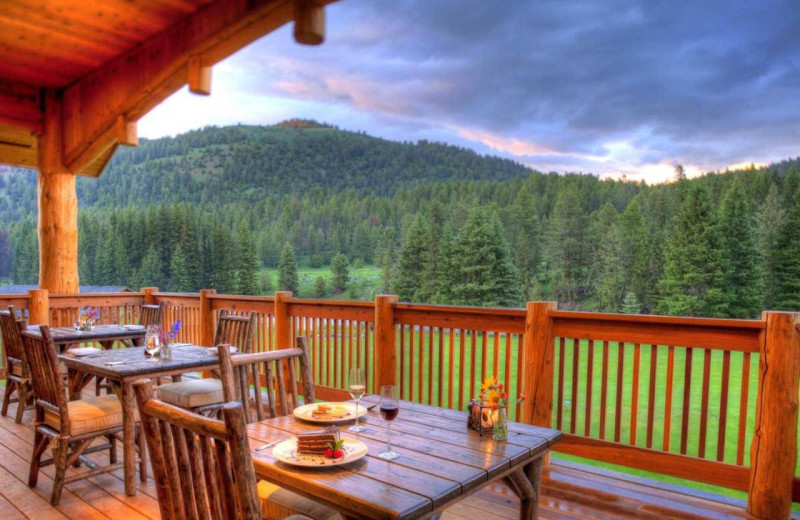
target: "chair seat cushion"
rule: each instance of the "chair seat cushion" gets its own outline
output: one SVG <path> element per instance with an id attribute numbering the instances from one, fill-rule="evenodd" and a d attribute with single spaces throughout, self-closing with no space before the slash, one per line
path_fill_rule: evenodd
<path id="1" fill-rule="evenodd" d="M 75 436 L 122 426 L 123 416 L 121 404 L 117 397 L 113 395 L 108 395 L 67 402 L 67 406 L 70 422 L 70 435 Z M 57 413 L 45 410 L 45 424 L 61 431 L 60 418 Z"/>
<path id="2" fill-rule="evenodd" d="M 260 481 L 257 487 L 262 516 L 266 520 L 278 520 L 295 515 L 301 515 L 311 520 L 344 520 L 339 512 L 333 509 L 266 481 Z"/>
<path id="3" fill-rule="evenodd" d="M 224 401 L 224 397 L 221 380 L 213 378 L 200 379 L 166 384 L 157 388 L 157 397 L 163 401 L 183 408 L 190 409 L 222 403 Z"/>

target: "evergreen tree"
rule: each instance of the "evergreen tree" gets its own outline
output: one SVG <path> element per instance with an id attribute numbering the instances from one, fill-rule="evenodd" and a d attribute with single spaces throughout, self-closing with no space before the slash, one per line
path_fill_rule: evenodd
<path id="1" fill-rule="evenodd" d="M 346 257 L 342 253 L 338 253 L 333 258 L 331 264 L 331 271 L 332 275 L 331 282 L 332 291 L 342 291 L 344 290 L 349 279 L 349 271 Z"/>
<path id="2" fill-rule="evenodd" d="M 425 250 L 428 231 L 423 215 L 417 214 L 407 232 L 406 237 L 398 257 L 397 269 L 392 288 L 397 294 L 401 301 L 424 301 L 419 299 L 423 291 L 422 273 L 428 269 L 425 262 L 428 257 Z"/>
<path id="3" fill-rule="evenodd" d="M 327 294 L 327 289 L 325 280 L 322 276 L 318 276 L 315 280 L 314 289 L 314 295 L 319 298 L 324 298 Z"/>
<path id="4" fill-rule="evenodd" d="M 626 281 L 625 286 L 626 292 L 633 292 L 639 305 L 647 309 L 652 307 L 648 297 L 654 290 L 654 282 L 658 278 L 650 275 L 649 269 L 652 259 L 652 251 L 649 245 L 648 230 L 644 216 L 641 211 L 639 201 L 635 197 L 627 206 L 625 210 L 620 216 L 618 224 L 622 242 L 618 253 L 620 262 L 625 272 Z"/>
<path id="5" fill-rule="evenodd" d="M 297 269 L 297 264 L 294 249 L 288 241 L 282 249 L 278 265 L 279 274 L 278 285 L 280 290 L 291 291 L 297 293 L 299 285 L 299 281 Z"/>
<path id="6" fill-rule="evenodd" d="M 136 278 L 138 282 L 136 288 L 140 288 L 144 286 L 166 287 L 162 275 L 161 257 L 155 245 L 151 245 L 144 257 Z"/>
<path id="7" fill-rule="evenodd" d="M 763 289 L 763 298 L 762 303 L 763 309 L 777 309 L 777 294 L 778 283 L 777 272 L 780 253 L 779 244 L 780 234 L 786 220 L 786 213 L 782 206 L 777 187 L 773 182 L 770 187 L 766 198 L 757 217 L 757 231 L 759 247 L 761 254 L 761 282 Z"/>
<path id="8" fill-rule="evenodd" d="M 258 294 L 258 272 L 259 266 L 252 235 L 246 221 L 242 220 L 238 227 L 237 243 L 236 272 L 236 293 L 246 295 L 253 295 Z"/>
<path id="9" fill-rule="evenodd" d="M 747 199 L 741 183 L 737 178 L 728 190 L 723 200 L 719 225 L 725 276 L 724 288 L 728 305 L 727 316 L 737 318 L 753 318 L 757 316 L 761 308 L 762 295 L 760 285 L 759 260 L 753 221 Z"/>
<path id="10" fill-rule="evenodd" d="M 476 208 L 471 213 L 454 246 L 450 260 L 452 268 L 451 279 L 452 303 L 459 305 L 498 306 L 512 306 L 519 305 L 521 296 L 517 282 L 517 272 L 510 260 L 510 252 L 499 219 L 495 213 L 487 215 L 486 211 Z"/>
<path id="11" fill-rule="evenodd" d="M 778 251 L 775 268 L 775 308 L 779 310 L 794 311 L 800 311 L 800 183 L 795 190 L 794 197 L 788 210 L 786 218 L 779 230 L 776 246 Z"/>
<path id="12" fill-rule="evenodd" d="M 268 295 L 274 292 L 274 288 L 273 281 L 271 276 L 268 272 L 264 272 L 259 278 L 259 282 L 260 292 L 263 295 Z"/>
<path id="13" fill-rule="evenodd" d="M 187 262 L 186 257 L 180 244 L 178 244 L 173 251 L 170 264 L 170 281 L 168 290 L 180 292 L 187 292 L 191 290 L 191 282 L 187 267 Z"/>
<path id="14" fill-rule="evenodd" d="M 236 266 L 233 260 L 233 240 L 229 230 L 218 222 L 213 226 L 212 233 L 210 263 L 209 288 L 214 289 L 219 293 L 224 294 L 234 293 L 236 289 Z"/>
<path id="15" fill-rule="evenodd" d="M 622 306 L 621 312 L 625 314 L 639 314 L 641 311 L 641 306 L 635 294 L 631 291 L 626 293 Z"/>
<path id="16" fill-rule="evenodd" d="M 661 299 L 659 303 L 659 311 L 669 315 L 720 317 L 725 316 L 727 309 L 724 291 L 723 261 L 716 221 L 708 190 L 701 184 L 693 184 L 674 220 L 665 249 L 665 257 L 666 261 L 664 275 L 659 284 Z"/>
<path id="17" fill-rule="evenodd" d="M 587 279 L 587 256 L 584 242 L 586 223 L 586 216 L 581 206 L 581 201 L 575 185 L 569 185 L 559 192 L 550 219 L 546 228 L 548 232 L 547 245 L 547 256 L 549 277 L 553 287 L 554 296 L 569 307 L 574 307 L 579 299 L 585 292 L 585 283 Z"/>

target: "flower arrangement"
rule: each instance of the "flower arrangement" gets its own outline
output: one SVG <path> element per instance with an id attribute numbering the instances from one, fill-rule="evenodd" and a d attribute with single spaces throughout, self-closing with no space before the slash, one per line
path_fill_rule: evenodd
<path id="1" fill-rule="evenodd" d="M 162 345 L 167 345 L 176 342 L 178 337 L 178 334 L 181 328 L 182 324 L 180 320 L 173 322 L 172 326 L 167 330 L 165 330 L 158 326 L 158 331 L 160 343 Z"/>
<path id="2" fill-rule="evenodd" d="M 87 306 L 80 309 L 78 321 L 76 323 L 76 329 L 82 331 L 91 331 L 94 323 L 100 316 L 99 308 Z"/>
<path id="3" fill-rule="evenodd" d="M 496 377 L 489 377 L 483 381 L 478 400 L 473 400 L 469 406 L 469 413 L 468 426 L 478 431 L 482 434 L 486 431 L 492 431 L 493 440 L 507 440 L 507 429 L 509 398 L 503 384 L 498 382 Z M 526 396 L 521 394 L 516 401 L 516 405 L 526 400 Z"/>

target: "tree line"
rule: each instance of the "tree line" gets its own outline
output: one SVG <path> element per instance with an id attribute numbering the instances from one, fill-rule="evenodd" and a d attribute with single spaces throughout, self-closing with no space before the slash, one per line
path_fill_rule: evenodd
<path id="1" fill-rule="evenodd" d="M 168 290 L 195 290 L 206 286 L 222 292 L 257 294 L 297 286 L 297 260 L 316 266 L 335 264 L 340 274 L 354 261 L 380 266 L 383 276 L 381 291 L 397 293 L 403 300 L 474 305 L 518 305 L 527 300 L 557 300 L 562 308 L 619 312 L 751 318 L 764 309 L 800 310 L 800 172 L 797 161 L 688 179 L 677 170 L 675 182 L 659 185 L 581 175 L 543 174 L 448 147 L 414 162 L 413 181 L 384 188 L 359 188 L 339 179 L 340 168 L 358 163 L 358 153 L 323 175 L 316 165 L 292 189 L 263 188 L 258 176 L 247 181 L 258 194 L 226 192 L 225 201 L 206 201 L 178 178 L 207 180 L 219 158 L 211 152 L 223 138 L 208 130 L 154 142 L 172 153 L 136 162 L 127 155 L 118 160 L 130 170 L 103 189 L 108 193 L 125 193 L 125 186 L 136 181 L 135 171 L 156 171 L 168 155 L 179 175 L 166 167 L 163 180 L 150 187 L 174 186 L 174 199 L 149 204 L 146 189 L 120 208 L 99 198 L 91 202 L 81 198 L 79 260 L 81 280 L 84 284 L 156 285 Z M 34 215 L 9 202 L 10 193 L 26 202 L 34 175 L 7 173 L 0 191 L 0 212 L 15 212 L 10 224 L 0 226 L 0 273 L 18 283 L 36 283 L 38 265 Z M 304 155 L 293 136 L 274 135 L 270 146 L 292 148 L 295 154 L 273 152 L 269 157 L 282 156 L 284 183 L 292 186 L 291 157 Z M 377 150 L 387 142 L 333 129 L 281 129 L 283 133 L 324 132 L 338 137 L 331 149 L 354 138 L 369 150 L 373 139 Z M 508 170 L 497 180 L 489 180 L 481 174 L 499 165 Z M 259 274 L 261 267 L 280 266 L 276 281 Z M 324 154 L 326 139 L 317 133 L 314 161 Z M 463 179 L 451 165 L 473 169 Z M 419 145 L 393 143 L 411 154 Z M 346 273 L 335 284 L 347 284 Z M 249 161 L 257 165 L 260 154 Z"/>

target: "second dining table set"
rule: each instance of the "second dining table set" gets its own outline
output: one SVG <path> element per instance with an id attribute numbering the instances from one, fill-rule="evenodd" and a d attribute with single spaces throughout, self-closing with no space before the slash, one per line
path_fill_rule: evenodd
<path id="1" fill-rule="evenodd" d="M 369 384 L 361 367 L 351 369 L 348 387 L 353 402 L 317 402 L 305 338 L 297 337 L 295 346 L 269 352 L 253 352 L 254 319 L 231 315 L 223 311 L 216 326 L 215 348 L 176 342 L 173 333 L 169 355 L 159 356 L 157 331 L 143 325 L 96 325 L 85 330 L 28 326 L 19 320 L 23 348 L 27 356 L 36 411 L 34 450 L 30 484 L 35 486 L 41 455 L 51 445 L 56 472 L 53 501 L 57 503 L 63 483 L 85 476 L 64 474 L 68 466 L 87 465 L 87 477 L 106 470 L 87 454 L 109 448 L 110 467 L 117 468 L 115 441 L 122 440 L 125 493 L 136 495 L 137 451 L 140 481 L 147 481 L 149 449 L 162 518 L 284 518 L 288 516 L 324 520 L 338 513 L 345 519 L 436 519 L 451 505 L 493 482 L 502 481 L 520 498 L 520 519 L 536 519 L 544 456 L 563 435 L 559 431 L 509 421 L 504 440 L 497 440 L 480 423 L 497 417 L 497 407 L 464 412 L 400 400 L 396 385 L 381 385 L 379 395 L 365 396 Z M 108 395 L 81 399 L 91 380 L 102 381 Z M 188 372 L 203 372 L 208 378 L 180 380 Z M 74 348 L 89 341 L 101 345 L 100 349 Z M 224 473 L 229 464 L 232 469 L 224 476 L 209 476 L 215 471 Z M 98 436 L 109 441 L 102 446 L 94 441 Z M 39 347 L 45 343 L 54 355 Z M 111 348 L 117 342 L 127 348 Z M 50 379 L 46 385 L 35 378 Z"/>

